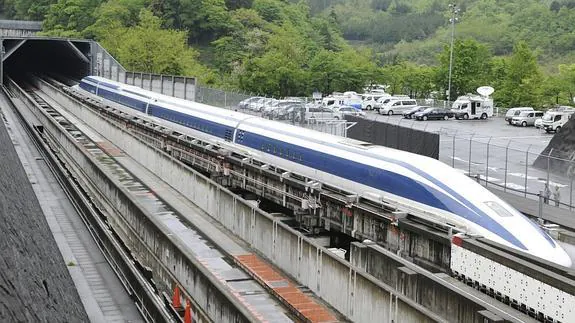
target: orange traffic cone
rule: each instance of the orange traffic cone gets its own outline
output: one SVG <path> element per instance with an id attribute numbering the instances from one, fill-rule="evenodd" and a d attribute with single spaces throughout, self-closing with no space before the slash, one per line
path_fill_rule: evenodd
<path id="1" fill-rule="evenodd" d="M 176 310 L 181 309 L 182 306 L 180 297 L 180 293 L 178 285 L 176 285 L 174 289 L 174 292 L 172 300 L 172 305 Z"/>
<path id="2" fill-rule="evenodd" d="M 184 323 L 192 323 L 191 305 L 189 300 L 186 300 L 186 305 L 184 315 Z"/>

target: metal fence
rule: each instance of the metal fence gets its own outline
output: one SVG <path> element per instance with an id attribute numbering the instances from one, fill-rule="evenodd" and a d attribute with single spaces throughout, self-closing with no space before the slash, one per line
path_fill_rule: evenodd
<path id="1" fill-rule="evenodd" d="M 458 132 L 447 128 L 442 128 L 438 131 L 441 137 L 440 148 L 440 160 L 468 175 L 487 187 L 495 187 L 511 193 L 534 199 L 541 199 L 545 202 L 563 208 L 573 209 L 573 181 L 575 177 L 575 159 L 573 155 L 567 156 L 560 152 L 551 150 L 544 152 L 544 147 L 536 143 L 528 143 L 512 139 L 501 139 L 469 133 Z"/>
<path id="2" fill-rule="evenodd" d="M 196 102 L 203 103 L 209 105 L 228 109 L 269 119 L 280 121 L 286 123 L 303 127 L 309 129 L 340 136 L 347 137 L 347 129 L 354 123 L 349 123 L 344 120 L 328 119 L 324 119 L 316 118 L 312 120 L 306 120 L 293 114 L 286 118 L 282 119 L 277 118 L 273 115 L 266 115 L 262 112 L 248 109 L 242 109 L 238 106 L 240 102 L 256 95 L 210 88 L 196 85 Z M 304 103 L 309 102 L 310 98 L 298 98 Z"/>

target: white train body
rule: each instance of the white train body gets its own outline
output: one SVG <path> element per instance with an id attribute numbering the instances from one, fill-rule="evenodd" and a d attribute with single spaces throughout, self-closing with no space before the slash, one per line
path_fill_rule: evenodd
<path id="1" fill-rule="evenodd" d="M 458 171 L 437 160 L 419 155 L 348 139 L 219 108 L 162 95 L 98 77 L 89 76 L 83 79 L 79 87 L 110 101 L 126 105 L 131 109 L 156 118 L 175 130 L 230 147 L 239 152 L 246 153 L 261 161 L 277 166 L 329 185 L 337 187 L 369 199 L 396 203 L 401 209 L 431 220 L 452 224 L 467 232 L 481 235 L 487 238 L 564 266 L 571 266 L 571 260 L 564 250 L 536 224 L 485 188 Z"/>

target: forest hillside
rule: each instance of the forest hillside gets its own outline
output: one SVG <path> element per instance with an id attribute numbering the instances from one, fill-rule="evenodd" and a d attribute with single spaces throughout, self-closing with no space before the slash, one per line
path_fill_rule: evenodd
<path id="1" fill-rule="evenodd" d="M 206 85 L 277 96 L 302 96 L 317 90 L 326 93 L 348 90 L 360 91 L 369 83 L 382 83 L 390 85 L 389 92 L 408 94 L 414 97 L 446 97 L 452 12 L 445 0 L 305 0 L 299 1 L 277 0 L 0 0 L 3 18 L 43 20 L 45 34 L 69 37 L 91 38 L 100 41 L 127 69 L 157 73 L 195 75 Z M 457 3 L 453 67 L 452 97 L 474 91 L 477 86 L 488 85 L 496 87 L 495 98 L 500 106 L 531 105 L 538 107 L 560 103 L 571 103 L 575 91 L 575 0 L 462 0 Z"/>

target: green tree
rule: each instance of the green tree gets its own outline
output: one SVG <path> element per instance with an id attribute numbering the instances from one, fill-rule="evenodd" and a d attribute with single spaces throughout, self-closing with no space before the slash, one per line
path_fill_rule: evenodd
<path id="1" fill-rule="evenodd" d="M 492 56 L 487 46 L 470 39 L 464 40 L 455 40 L 453 48 L 453 56 L 451 86 L 451 98 L 452 100 L 461 95 L 475 91 L 477 87 L 484 85 L 488 85 L 490 80 L 490 63 Z M 439 56 L 439 60 L 440 64 L 437 71 L 436 82 L 439 88 L 443 90 L 442 93 L 446 93 L 448 86 L 450 58 L 450 46 L 445 44 L 443 52 Z"/>
<path id="2" fill-rule="evenodd" d="M 121 64 L 129 70 L 163 74 L 182 75 L 196 75 L 202 83 L 209 83 L 215 80 L 210 70 L 198 63 L 197 59 L 198 53 L 187 45 L 185 32 L 161 29 L 161 22 L 159 18 L 154 16 L 150 11 L 142 10 L 139 16 L 139 24 L 133 27 L 116 27 L 110 30 L 102 40 L 102 44 L 118 59 Z"/>
<path id="3" fill-rule="evenodd" d="M 8 11 L 14 13 L 14 18 L 19 19 L 32 20 L 41 21 L 44 17 L 48 11 L 50 6 L 51 5 L 57 2 L 57 0 L 12 0 L 4 4 L 13 7 Z"/>
<path id="4" fill-rule="evenodd" d="M 97 40 L 103 39 L 108 34 L 109 30 L 119 27 L 132 27 L 138 24 L 140 9 L 147 7 L 148 0 L 110 0 L 103 3 L 95 10 L 94 15 L 96 19 L 94 23 L 82 32 L 83 36 L 89 38 L 94 38 Z"/>
<path id="5" fill-rule="evenodd" d="M 346 49 L 340 52 L 335 52 L 323 49 L 315 54 L 309 65 L 310 77 L 310 90 L 317 90 L 323 93 L 331 93 L 335 91 L 362 91 L 363 87 L 372 81 L 374 77 L 376 66 L 371 60 L 368 53 L 354 51 L 350 49 Z"/>
<path id="6" fill-rule="evenodd" d="M 539 106 L 541 103 L 541 92 L 542 76 L 534 53 L 529 48 L 526 42 L 521 41 L 515 44 L 512 56 L 508 60 L 507 65 L 506 75 L 500 89 L 496 92 L 494 96 L 499 102 L 505 106 Z"/>
<path id="7" fill-rule="evenodd" d="M 185 30 L 189 31 L 189 36 L 192 41 L 211 41 L 228 31 L 231 27 L 230 20 L 230 15 L 226 7 L 225 0 L 154 0 L 151 5 L 153 12 L 160 17 L 165 22 L 165 26 L 171 28 Z"/>
<path id="8" fill-rule="evenodd" d="M 92 24 L 93 24 L 95 19 L 92 13 L 100 4 L 102 0 L 58 0 L 58 2 L 50 6 L 43 23 L 43 28 L 46 34 L 58 36 L 75 37 L 80 37 L 82 31 Z"/>

